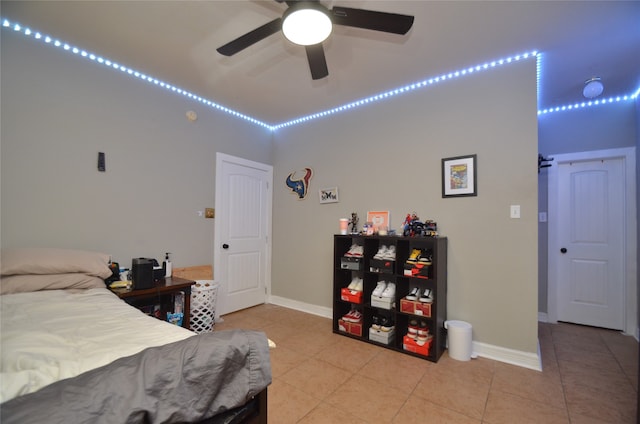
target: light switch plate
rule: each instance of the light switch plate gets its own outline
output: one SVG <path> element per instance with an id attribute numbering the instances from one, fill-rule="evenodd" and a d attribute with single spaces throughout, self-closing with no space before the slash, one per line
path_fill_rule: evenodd
<path id="1" fill-rule="evenodd" d="M 510 217 L 513 219 L 519 219 L 520 217 L 520 205 L 511 205 L 510 208 Z"/>

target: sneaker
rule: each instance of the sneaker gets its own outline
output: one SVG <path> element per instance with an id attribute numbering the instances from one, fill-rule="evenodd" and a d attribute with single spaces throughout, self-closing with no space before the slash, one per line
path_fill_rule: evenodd
<path id="1" fill-rule="evenodd" d="M 393 261 L 395 261 L 396 257 L 396 249 L 394 245 L 390 245 L 384 253 L 381 259 Z"/>
<path id="2" fill-rule="evenodd" d="M 352 310 L 341 318 L 344 319 L 342 320 L 353 323 L 357 323 L 361 322 L 362 318 L 362 316 L 360 312 L 356 310 Z"/>
<path id="3" fill-rule="evenodd" d="M 359 278 L 356 277 L 357 281 L 356 283 L 356 287 L 352 290 L 362 292 L 363 290 L 363 279 Z"/>
<path id="4" fill-rule="evenodd" d="M 425 265 L 431 265 L 432 263 L 432 256 L 427 254 L 426 251 L 425 253 L 420 255 L 419 259 L 419 263 Z"/>
<path id="5" fill-rule="evenodd" d="M 363 246 L 357 244 L 353 244 L 350 248 L 344 255 L 346 257 L 362 257 L 364 252 Z"/>
<path id="6" fill-rule="evenodd" d="M 423 294 L 419 297 L 419 301 L 423 303 L 431 303 L 433 302 L 432 293 L 431 289 L 425 289 Z"/>
<path id="7" fill-rule="evenodd" d="M 382 245 L 379 249 L 377 253 L 374 255 L 373 259 L 380 260 L 384 259 L 386 254 L 387 254 L 388 249 L 386 245 Z"/>
<path id="8" fill-rule="evenodd" d="M 381 294 L 380 297 L 387 298 L 395 298 L 396 287 L 395 283 L 391 282 L 389 282 L 386 287 Z"/>
<path id="9" fill-rule="evenodd" d="M 351 282 L 348 286 L 347 288 L 350 290 L 356 290 L 356 286 L 357 288 L 359 278 L 358 277 L 354 277 Z"/>
<path id="10" fill-rule="evenodd" d="M 417 339 L 419 326 L 418 325 L 418 321 L 415 319 L 411 319 L 409 322 L 407 335 L 413 339 Z"/>
<path id="11" fill-rule="evenodd" d="M 407 300 L 415 301 L 416 300 L 420 297 L 420 290 L 418 287 L 414 287 L 411 291 L 406 297 Z"/>
<path id="12" fill-rule="evenodd" d="M 421 253 L 421 250 L 419 249 L 413 249 L 409 257 L 406 261 L 407 264 L 415 264 L 418 260 L 419 257 Z"/>
<path id="13" fill-rule="evenodd" d="M 420 321 L 418 325 L 418 327 L 417 334 L 419 339 L 422 338 L 426 339 L 429 334 L 429 329 L 428 329 L 426 321 Z"/>
<path id="14" fill-rule="evenodd" d="M 382 297 L 381 296 L 383 292 L 386 288 L 387 287 L 387 283 L 384 281 L 379 281 L 376 287 L 372 293 L 372 296 L 378 297 Z"/>
<path id="15" fill-rule="evenodd" d="M 375 330 L 380 330 L 380 317 L 379 317 L 376 315 L 372 317 L 372 324 L 371 328 Z"/>
<path id="16" fill-rule="evenodd" d="M 384 332 L 389 332 L 393 330 L 394 328 L 394 324 L 391 318 L 386 317 L 382 316 L 380 320 L 380 330 Z"/>

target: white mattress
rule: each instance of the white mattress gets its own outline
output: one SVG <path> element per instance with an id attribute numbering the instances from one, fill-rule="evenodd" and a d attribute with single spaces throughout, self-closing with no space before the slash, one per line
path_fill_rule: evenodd
<path id="1" fill-rule="evenodd" d="M 49 290 L 26 293 L 0 295 L 1 308 L 0 333 L 1 337 L 0 354 L 1 365 L 0 384 L 0 403 L 20 395 L 33 392 L 53 382 L 78 375 L 84 372 L 107 364 L 118 358 L 135 354 L 148 347 L 166 344 L 193 336 L 193 332 L 148 316 L 127 304 L 105 288 L 69 291 L 65 290 Z"/>

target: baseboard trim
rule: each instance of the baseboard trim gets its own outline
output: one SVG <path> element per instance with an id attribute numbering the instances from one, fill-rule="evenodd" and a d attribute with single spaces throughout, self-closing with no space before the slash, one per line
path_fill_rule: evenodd
<path id="1" fill-rule="evenodd" d="M 472 344 L 472 349 L 474 353 L 481 357 L 507 363 L 526 368 L 541 371 L 542 368 L 539 343 L 537 353 L 530 353 L 473 341 Z M 277 296 L 272 295 L 268 297 L 268 303 L 331 319 L 333 318 L 333 312 L 331 308 L 323 307 Z"/>
<path id="2" fill-rule="evenodd" d="M 472 344 L 472 351 L 479 356 L 486 358 L 522 367 L 538 371 L 542 371 L 542 366 L 539 343 L 538 342 L 537 353 L 533 353 L 521 351 L 474 341 Z"/>
<path id="3" fill-rule="evenodd" d="M 538 312 L 538 321 L 540 322 L 547 323 L 548 321 L 548 314 L 545 312 Z"/>
<path id="4" fill-rule="evenodd" d="M 331 308 L 323 307 L 302 302 L 277 296 L 272 295 L 268 297 L 268 303 L 292 309 L 326 318 L 333 319 L 333 312 Z"/>

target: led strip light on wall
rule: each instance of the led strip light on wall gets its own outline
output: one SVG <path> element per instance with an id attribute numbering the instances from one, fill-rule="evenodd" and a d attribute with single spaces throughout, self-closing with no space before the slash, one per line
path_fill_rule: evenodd
<path id="1" fill-rule="evenodd" d="M 274 131 L 281 128 L 288 127 L 338 113 L 419 89 L 460 77 L 520 61 L 525 59 L 536 58 L 537 62 L 537 73 L 538 95 L 542 84 L 541 79 L 542 55 L 536 51 L 529 52 L 489 62 L 464 69 L 447 73 L 359 100 L 324 111 L 301 117 L 275 125 L 271 125 L 226 107 L 182 89 L 102 57 L 70 45 L 24 27 L 17 23 L 13 23 L 6 19 L 2 19 L 2 29 L 7 28 L 48 44 L 80 56 L 97 63 L 122 72 L 178 94 L 182 95 L 223 112 Z M 640 87 L 634 94 L 561 106 L 538 110 L 538 116 L 555 112 L 571 110 L 636 99 L 640 92 Z"/>

